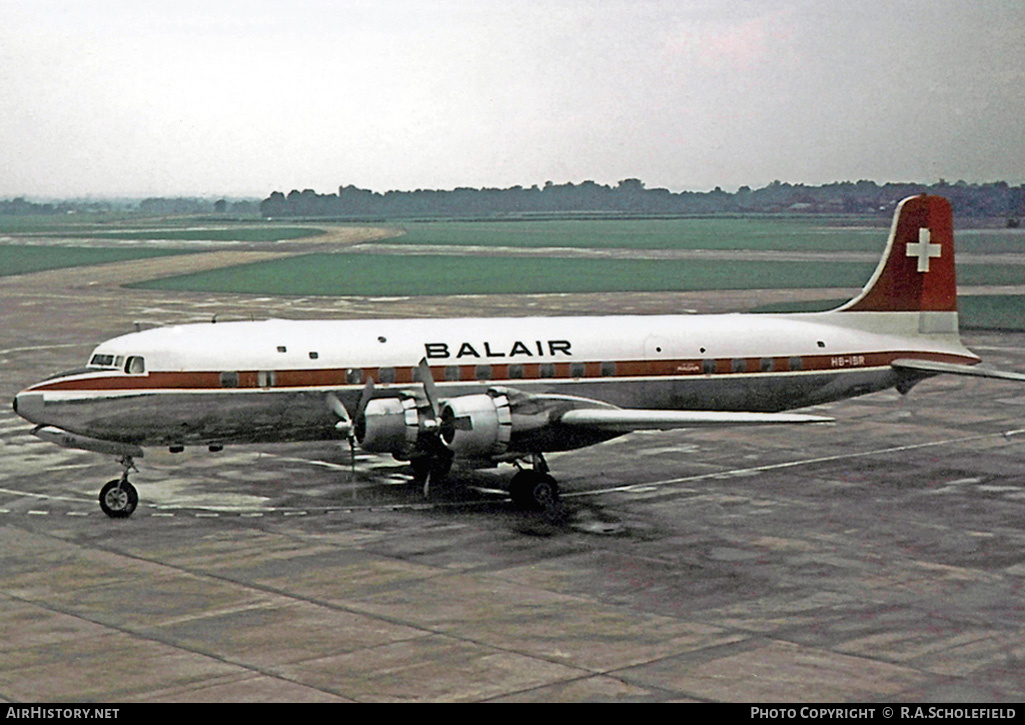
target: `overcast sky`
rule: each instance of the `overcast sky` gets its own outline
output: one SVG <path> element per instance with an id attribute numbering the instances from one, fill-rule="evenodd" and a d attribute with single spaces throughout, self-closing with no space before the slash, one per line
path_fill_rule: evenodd
<path id="1" fill-rule="evenodd" d="M 1025 182 L 1025 3 L 1018 0 L 862 0 L 850 3 L 816 0 L 437 0 L 433 1 L 219 0 L 0 0 L 0 197 L 208 195 L 265 196 L 271 191 L 311 188 L 326 194 L 347 183 L 376 190 L 524 185 L 640 178 L 650 187 L 697 190 L 765 185 L 775 179 L 813 184 L 842 180 Z"/>

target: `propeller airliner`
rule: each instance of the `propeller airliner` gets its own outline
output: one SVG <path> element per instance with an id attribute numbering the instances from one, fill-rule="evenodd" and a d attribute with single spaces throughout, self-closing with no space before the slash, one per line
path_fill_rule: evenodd
<path id="1" fill-rule="evenodd" d="M 917 382 L 937 374 L 972 375 L 1025 382 L 1024 374 L 986 369 L 959 338 L 952 210 L 945 198 L 919 194 L 898 204 L 883 258 L 860 294 L 835 310 L 820 313 L 303 321 L 276 320 L 167 326 L 127 334 L 98 344 L 84 368 L 58 374 L 18 393 L 14 411 L 34 425 L 36 436 L 60 445 L 117 456 L 124 472 L 100 490 L 100 507 L 110 518 L 130 517 L 139 500 L 128 474 L 147 447 L 207 446 L 213 451 L 234 444 L 337 439 L 370 453 L 387 454 L 411 464 L 415 481 L 425 488 L 443 479 L 454 462 L 476 468 L 511 462 L 518 470 L 508 486 L 512 500 L 524 509 L 550 506 L 559 494 L 544 454 L 593 445 L 633 431 L 714 426 L 821 423 L 829 418 L 787 411 L 894 388 L 906 394 Z"/>

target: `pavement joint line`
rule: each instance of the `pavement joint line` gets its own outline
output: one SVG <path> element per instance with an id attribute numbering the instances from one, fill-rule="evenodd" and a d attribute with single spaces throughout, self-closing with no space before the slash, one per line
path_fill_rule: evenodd
<path id="1" fill-rule="evenodd" d="M 139 553 L 97 546 L 96 550 L 109 552 L 115 555 L 196 577 L 229 583 L 253 591 L 275 594 L 297 602 L 304 602 L 327 608 L 398 625 L 419 631 L 425 636 L 434 636 L 471 644 L 498 652 L 503 652 L 559 665 L 582 673 L 579 677 L 602 676 L 614 671 L 563 662 L 551 657 L 485 641 L 471 635 L 462 635 L 410 619 L 366 611 L 362 608 L 324 600 L 318 597 L 304 596 L 270 585 L 237 579 L 221 574 L 144 556 Z M 228 657 L 190 647 L 180 642 L 172 641 L 126 626 L 101 621 L 82 612 L 54 602 L 15 596 L 14 599 L 35 605 L 47 610 L 62 613 L 112 629 L 134 637 L 167 645 L 179 650 L 240 667 L 248 671 L 299 684 L 333 694 L 341 694 L 344 698 L 350 696 L 308 683 L 251 663 L 240 662 Z M 394 643 L 383 642 L 366 649 L 382 648 Z M 451 573 L 439 568 L 435 576 L 445 576 Z M 407 640 L 419 639 L 419 636 L 410 636 Z M 60 538 L 47 533 L 50 538 Z M 667 657 L 657 657 L 653 662 Z"/>
<path id="2" fill-rule="evenodd" d="M 435 502 L 392 504 L 386 503 L 370 504 L 362 506 L 356 505 L 312 507 L 301 509 L 268 508 L 263 510 L 245 510 L 247 511 L 208 509 L 198 506 L 189 506 L 175 507 L 175 511 L 160 511 L 157 504 L 140 505 L 135 516 L 173 518 L 179 514 L 192 516 L 196 518 L 257 518 L 275 514 L 285 517 L 302 517 L 314 515 L 352 514 L 358 512 L 388 511 L 392 512 L 409 510 L 422 511 L 450 508 L 471 508 L 501 503 L 505 500 L 494 500 Z M 96 512 L 65 512 L 65 515 L 83 517 L 92 515 Z M 9 509 L 0 509 L 0 514 L 9 514 L 14 513 Z M 39 511 L 27 511 L 22 513 L 41 515 Z M 87 503 L 80 500 L 61 499 L 78 503 Z M 141 513 L 147 509 L 152 509 L 147 513 Z"/>
<path id="3" fill-rule="evenodd" d="M 14 490 L 5 488 L 0 488 L 0 493 L 8 494 L 18 496 L 35 498 L 45 500 L 62 501 L 74 503 L 85 503 L 88 501 L 83 499 L 49 494 L 43 494 L 31 492 Z"/>
<path id="4" fill-rule="evenodd" d="M 1013 437 L 1025 434 L 1025 429 L 1014 430 L 899 446 L 860 452 L 818 457 L 754 467 L 748 467 L 651 482 L 632 484 L 585 492 L 570 492 L 562 495 L 566 498 L 601 495 L 618 492 L 634 492 L 640 489 L 652 488 L 704 480 L 753 474 L 769 471 L 874 456 L 952 444 L 970 442 L 994 438 L 1005 438 L 1011 443 L 1023 442 L 1008 440 Z"/>
<path id="5" fill-rule="evenodd" d="M 1009 439 L 1025 434 L 1025 428 L 1006 431 L 844 454 L 811 458 L 753 467 L 747 467 L 651 482 L 624 485 L 589 491 L 574 491 L 561 493 L 563 498 L 578 498 L 616 493 L 634 493 L 649 492 L 658 488 L 696 481 L 733 478 L 770 471 L 906 451 L 995 438 L 1004 438 L 1010 443 L 1022 442 Z M 495 504 L 497 500 L 470 502 L 453 502 L 389 504 L 372 504 L 364 506 L 316 507 L 321 515 L 336 513 L 344 514 L 359 511 L 371 512 L 375 511 L 430 510 L 455 507 L 471 507 Z M 311 515 L 309 509 L 291 509 L 276 508 L 260 511 L 241 511 L 207 510 L 202 507 L 182 507 L 182 511 L 192 511 L 195 518 L 256 517 L 277 513 L 287 517 L 299 517 Z M 48 500 L 86 503 L 81 499 L 18 491 L 0 487 L 0 493 L 33 497 Z M 154 511 L 149 516 L 172 518 L 175 513 Z M 30 510 L 27 515 L 49 515 L 49 511 L 45 512 Z M 68 512 L 67 515 L 88 516 L 87 512 Z M 10 514 L 10 509 L 0 509 L 0 514 Z M 148 507 L 156 509 L 158 505 L 148 503 Z M 320 461 L 305 461 L 317 465 Z M 306 460 L 293 458 L 296 462 Z"/>
<path id="6" fill-rule="evenodd" d="M 333 695 L 339 694 L 322 687 L 295 679 L 256 664 L 240 661 L 211 652 L 187 646 L 184 643 L 153 635 L 131 627 L 100 620 L 72 607 L 62 606 L 50 601 L 13 595 L 12 599 L 52 612 L 57 612 L 83 621 L 89 622 L 136 639 L 162 644 L 176 650 L 243 669 L 248 672 L 275 679 L 290 682 Z M 182 567 L 171 566 L 165 563 L 114 550 L 113 554 L 165 567 L 195 576 L 218 578 L 205 573 L 197 573 Z M 242 583 L 241 585 L 258 591 L 260 588 Z M 228 578 L 223 581 L 233 581 Z M 297 601 L 303 601 L 290 596 Z"/>

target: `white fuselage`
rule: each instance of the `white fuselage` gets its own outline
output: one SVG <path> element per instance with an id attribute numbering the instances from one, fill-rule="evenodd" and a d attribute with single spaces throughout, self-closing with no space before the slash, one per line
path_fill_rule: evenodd
<path id="1" fill-rule="evenodd" d="M 335 417 L 323 399 L 333 392 L 349 411 L 355 409 L 368 378 L 374 380 L 375 396 L 419 394 L 423 387 L 416 379 L 417 363 L 426 358 L 440 397 L 470 395 L 498 387 L 534 394 L 581 396 L 621 407 L 668 410 L 777 411 L 797 408 L 884 389 L 909 380 L 890 367 L 892 360 L 908 357 L 965 364 L 979 361 L 958 339 L 956 313 L 827 313 L 777 315 L 761 314 L 397 320 L 232 322 L 163 327 L 117 337 L 96 347 L 89 368 L 44 381 L 18 395 L 18 413 L 34 422 L 84 436 L 136 445 L 209 445 L 244 442 L 337 438 Z"/>

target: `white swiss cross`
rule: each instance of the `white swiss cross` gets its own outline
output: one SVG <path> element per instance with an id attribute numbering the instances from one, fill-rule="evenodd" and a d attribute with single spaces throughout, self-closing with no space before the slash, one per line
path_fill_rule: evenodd
<path id="1" fill-rule="evenodd" d="M 941 255 L 941 246 L 938 244 L 930 244 L 930 230 L 927 228 L 919 228 L 919 241 L 916 243 L 909 242 L 906 246 L 906 257 L 917 257 L 917 272 L 928 272 L 930 268 L 930 258 L 939 258 Z"/>

